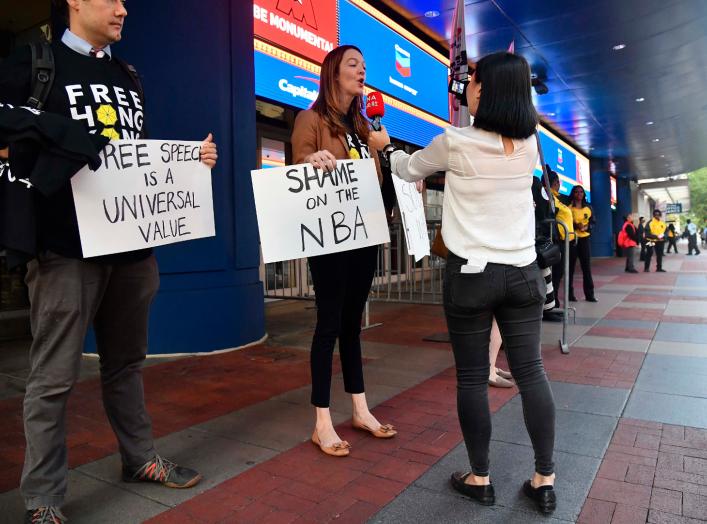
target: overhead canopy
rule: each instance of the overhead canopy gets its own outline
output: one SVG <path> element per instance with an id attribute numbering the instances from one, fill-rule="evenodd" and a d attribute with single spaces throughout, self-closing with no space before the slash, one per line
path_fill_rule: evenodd
<path id="1" fill-rule="evenodd" d="M 652 178 L 688 172 L 707 165 L 707 2 L 703 0 L 595 0 L 466 0 L 465 10 L 468 54 L 472 61 L 491 52 L 507 49 L 510 42 L 515 40 L 515 51 L 527 58 L 533 70 L 549 88 L 549 94 L 535 97 L 540 112 L 592 156 L 609 158 L 628 157 L 632 165 L 623 167 L 639 178 Z M 446 47 L 449 39 L 455 0 L 377 0 L 378 5 L 384 4 Z"/>

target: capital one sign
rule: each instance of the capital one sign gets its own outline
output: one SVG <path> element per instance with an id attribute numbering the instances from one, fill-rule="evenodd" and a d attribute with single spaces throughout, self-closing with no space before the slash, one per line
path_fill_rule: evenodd
<path id="1" fill-rule="evenodd" d="M 255 35 L 270 42 L 318 63 L 323 61 L 324 56 L 338 44 L 336 0 L 254 0 L 253 8 L 254 26 Z"/>

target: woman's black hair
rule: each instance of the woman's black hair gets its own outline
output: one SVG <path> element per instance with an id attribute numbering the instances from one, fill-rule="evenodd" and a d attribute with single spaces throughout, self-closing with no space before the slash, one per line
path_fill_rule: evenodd
<path id="1" fill-rule="evenodd" d="M 583 194 L 582 201 L 582 207 L 589 207 L 589 205 L 586 198 L 586 192 L 583 186 L 578 184 L 573 186 L 572 189 L 569 194 L 568 201 L 570 205 L 574 205 L 575 200 L 574 195 L 576 189 L 578 188 L 582 189 Z"/>
<path id="2" fill-rule="evenodd" d="M 538 116 L 532 101 L 530 68 L 527 62 L 522 56 L 506 52 L 499 52 L 485 56 L 476 63 L 475 81 L 482 84 L 479 106 L 474 117 L 474 127 L 497 133 L 505 137 L 523 139 L 530 137 L 536 130 L 538 123 Z"/>

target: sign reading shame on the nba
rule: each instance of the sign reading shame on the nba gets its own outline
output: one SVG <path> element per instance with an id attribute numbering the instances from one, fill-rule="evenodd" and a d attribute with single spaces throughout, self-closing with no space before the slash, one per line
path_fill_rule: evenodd
<path id="1" fill-rule="evenodd" d="M 350 250 L 389 242 L 389 233 L 375 165 L 372 159 L 357 160 L 338 160 L 335 169 L 330 172 L 315 168 L 310 164 L 304 164 L 251 171 L 263 259 L 265 263 L 275 262 Z"/>
<path id="2" fill-rule="evenodd" d="M 113 140 L 99 154 L 102 164 L 95 172 L 86 166 L 71 178 L 71 182 L 84 258 L 136 250 L 215 235 L 215 230 L 210 169 L 200 161 L 200 142 L 190 141 L 130 140 Z"/>

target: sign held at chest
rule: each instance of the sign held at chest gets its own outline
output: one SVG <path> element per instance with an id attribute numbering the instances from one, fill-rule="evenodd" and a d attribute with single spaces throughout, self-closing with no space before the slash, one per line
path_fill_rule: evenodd
<path id="1" fill-rule="evenodd" d="M 83 253 L 85 257 L 91 257 L 136 250 L 215 235 L 210 168 L 199 161 L 200 142 L 145 140 L 116 140 L 108 143 L 100 155 L 103 164 L 95 172 L 84 166 L 71 180 L 78 221 Z"/>
<path id="2" fill-rule="evenodd" d="M 304 164 L 251 171 L 264 263 L 294 259 L 350 250 L 389 242 L 389 232 L 375 166 L 373 159 L 361 160 L 339 160 L 334 170 L 330 172 L 315 168 L 310 164 Z"/>

